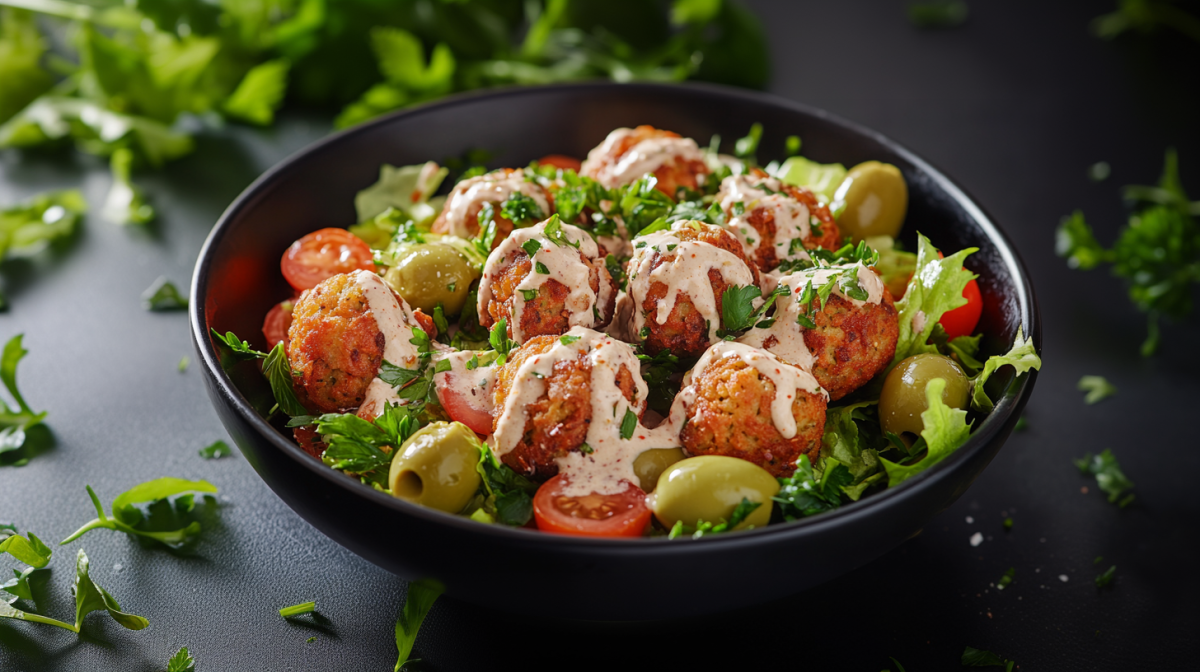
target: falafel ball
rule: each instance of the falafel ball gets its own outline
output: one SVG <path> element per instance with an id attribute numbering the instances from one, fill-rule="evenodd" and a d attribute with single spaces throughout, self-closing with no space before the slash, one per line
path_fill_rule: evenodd
<path id="1" fill-rule="evenodd" d="M 611 132 L 602 143 L 590 151 L 580 170 L 580 174 L 595 179 L 605 188 L 612 189 L 632 183 L 651 172 L 657 180 L 655 188 L 674 199 L 680 186 L 696 191 L 701 188 L 710 172 L 702 153 L 694 140 L 682 137 L 676 133 L 644 125 L 633 128 L 619 128 Z"/>
<path id="2" fill-rule="evenodd" d="M 295 303 L 286 348 L 289 364 L 294 373 L 294 382 L 307 408 L 324 413 L 348 411 L 361 405 L 371 382 L 376 376 L 383 360 L 385 337 L 372 314 L 367 297 L 351 274 L 339 274 L 326 279 L 313 288 L 304 292 Z"/>
<path id="3" fill-rule="evenodd" d="M 778 477 L 790 477 L 800 456 L 807 455 L 814 463 L 821 447 L 828 398 L 812 375 L 779 359 L 765 351 L 734 342 L 721 342 L 710 348 L 687 376 L 674 404 L 683 406 L 683 416 L 687 419 L 679 439 L 688 455 L 724 455 L 753 462 Z"/>
<path id="4" fill-rule="evenodd" d="M 592 330 L 576 328 L 569 333 L 577 340 L 547 335 L 534 337 L 514 352 L 498 371 L 493 391 L 494 401 L 493 450 L 504 463 L 519 473 L 541 480 L 558 474 L 558 459 L 585 448 L 590 431 L 595 431 L 607 418 L 593 419 L 593 395 L 612 394 L 614 389 L 640 418 L 645 408 L 645 385 L 638 372 L 636 355 L 628 345 Z M 614 412 L 618 424 L 621 418 Z"/>
<path id="5" fill-rule="evenodd" d="M 698 357 L 718 339 L 717 332 L 723 325 L 723 295 L 732 286 L 758 286 L 761 280 L 757 267 L 747 262 L 741 245 L 731 233 L 717 226 L 693 220 L 677 222 L 669 229 L 634 238 L 634 254 L 629 263 L 626 301 L 633 302 L 624 332 L 631 342 L 643 342 L 646 352 L 652 355 L 665 350 L 681 357 Z M 754 299 L 754 307 L 762 305 L 762 299 Z"/>
<path id="6" fill-rule="evenodd" d="M 859 263 L 809 269 L 780 277 L 777 281 L 790 289 L 789 296 L 777 298 L 774 322 L 767 328 L 753 328 L 738 341 L 766 349 L 785 361 L 811 372 L 833 400 L 838 400 L 865 384 L 889 365 L 895 353 L 899 332 L 899 317 L 892 298 L 878 275 L 865 265 Z M 816 303 L 803 306 L 797 301 L 810 281 L 815 289 L 832 280 L 835 284 L 822 310 Z M 802 310 L 815 326 L 806 328 L 798 322 Z"/>
<path id="7" fill-rule="evenodd" d="M 756 169 L 753 173 L 729 176 L 722 181 L 716 200 L 726 215 L 727 227 L 742 243 L 747 257 L 756 263 L 761 272 L 770 272 L 784 259 L 808 258 L 805 250 L 821 248 L 833 251 L 841 245 L 840 231 L 829 209 L 808 189 L 781 182 Z"/>
<path id="8" fill-rule="evenodd" d="M 509 337 L 519 342 L 541 335 L 562 335 L 575 326 L 601 329 L 608 325 L 614 312 L 617 288 L 607 269 L 596 242 L 583 230 L 552 218 L 532 227 L 515 231 L 489 254 L 478 291 L 478 311 L 481 326 L 488 328 L 505 318 Z"/>
<path id="9" fill-rule="evenodd" d="M 521 169 L 502 168 L 486 174 L 465 179 L 456 184 L 448 196 L 444 206 L 431 227 L 432 232 L 457 236 L 466 239 L 476 238 L 480 232 L 479 215 L 485 203 L 492 204 L 496 229 L 493 249 L 501 243 L 516 227 L 533 223 L 529 221 L 514 222 L 502 214 L 503 204 L 515 198 L 519 200 L 530 199 L 523 207 L 516 210 L 530 215 L 536 221 L 553 214 L 553 198 L 547 189 L 535 181 L 527 181 L 525 171 Z"/>

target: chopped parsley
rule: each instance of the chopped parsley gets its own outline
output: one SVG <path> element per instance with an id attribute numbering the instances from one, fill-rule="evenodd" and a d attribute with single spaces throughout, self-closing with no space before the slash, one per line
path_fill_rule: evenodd
<path id="1" fill-rule="evenodd" d="M 1010 567 L 1004 574 L 997 583 L 996 586 L 998 590 L 1003 590 L 1008 586 L 1012 584 L 1016 573 L 1015 567 Z"/>
<path id="2" fill-rule="evenodd" d="M 1115 579 L 1116 566 L 1112 565 L 1105 571 L 1095 578 L 1095 584 L 1098 589 L 1102 589 L 1111 586 Z"/>
<path id="3" fill-rule="evenodd" d="M 518 291 L 520 291 L 525 302 L 532 301 L 536 299 L 538 295 L 538 289 L 523 289 Z"/>
<path id="4" fill-rule="evenodd" d="M 314 613 L 316 609 L 316 601 L 311 601 L 282 608 L 279 611 L 280 616 L 284 618 L 288 618 L 306 614 Z"/>
<path id="5" fill-rule="evenodd" d="M 722 520 L 716 523 L 701 520 L 697 520 L 695 527 L 685 525 L 682 520 L 678 520 L 672 527 L 668 535 L 668 539 L 675 539 L 687 535 L 694 539 L 698 539 L 709 535 L 725 533 L 731 531 L 744 522 L 746 518 L 761 506 L 762 502 L 753 502 L 744 497 L 731 513 L 729 521 Z"/>
<path id="6" fill-rule="evenodd" d="M 550 272 L 547 266 L 539 261 L 535 263 L 535 269 L 536 273 L 549 276 Z"/>
<path id="7" fill-rule="evenodd" d="M 477 219 L 479 226 L 479 232 L 477 237 L 473 242 L 477 252 L 486 257 L 490 255 L 496 236 L 495 210 L 491 203 L 485 202 L 481 208 Z"/>
<path id="8" fill-rule="evenodd" d="M 357 475 L 366 482 L 379 484 L 382 490 L 387 480 L 387 472 L 396 450 L 421 427 L 417 407 L 386 404 L 383 413 L 372 421 L 360 417 L 353 413 L 337 413 L 325 414 L 316 418 L 316 428 L 327 447 L 321 459 L 326 465 L 338 470 Z"/>
<path id="9" fill-rule="evenodd" d="M 559 340 L 564 345 L 569 345 L 578 341 L 582 338 L 578 336 L 568 335 L 562 335 Z"/>
<path id="10" fill-rule="evenodd" d="M 1117 388 L 1101 376 L 1090 375 L 1086 375 L 1081 377 L 1077 385 L 1077 389 L 1087 393 L 1084 399 L 1086 404 L 1091 405 L 1116 394 Z"/>
<path id="11" fill-rule="evenodd" d="M 638 416 L 631 409 L 627 409 L 623 417 L 620 429 L 620 435 L 622 439 L 627 440 L 631 439 L 636 429 L 638 422 Z"/>
<path id="12" fill-rule="evenodd" d="M 753 327 L 768 328 L 774 323 L 774 318 L 765 318 L 765 314 L 773 305 L 777 297 L 786 296 L 790 291 L 786 285 L 781 285 L 768 295 L 763 303 L 756 308 L 753 302 L 761 298 L 761 290 L 755 285 L 742 286 L 734 285 L 727 288 L 721 298 L 722 326 L 718 331 L 718 336 L 727 340 L 735 340 L 738 334 Z"/>
<path id="13" fill-rule="evenodd" d="M 167 672 L 195 672 L 195 660 L 190 654 L 187 647 L 183 647 L 173 655 L 168 661 Z"/>
<path id="14" fill-rule="evenodd" d="M 492 328 L 489 335 L 489 342 L 493 350 L 498 354 L 495 364 L 497 366 L 501 366 L 505 364 L 511 351 L 519 347 L 517 342 L 507 337 L 507 320 L 502 317 Z"/>
<path id="15" fill-rule="evenodd" d="M 568 246 L 578 249 L 582 246 L 580 242 L 571 240 L 563 229 L 560 218 L 556 215 L 552 215 L 547 221 L 544 227 L 544 235 L 554 244 L 560 246 Z"/>
<path id="16" fill-rule="evenodd" d="M 586 443 L 583 443 L 579 448 L 580 452 L 585 455 L 590 455 L 595 451 L 592 447 Z"/>
<path id="17" fill-rule="evenodd" d="M 509 197 L 501 206 L 500 215 L 518 227 L 523 227 L 541 221 L 545 216 L 542 210 L 536 201 L 526 194 L 517 191 L 512 193 Z"/>
<path id="18" fill-rule="evenodd" d="M 529 239 L 522 244 L 521 247 L 531 259 L 542 247 L 540 242 L 535 239 Z"/>
<path id="19" fill-rule="evenodd" d="M 1098 485 L 1108 496 L 1108 502 L 1114 503 L 1123 508 L 1132 502 L 1136 497 L 1132 492 L 1134 485 L 1123 472 L 1110 449 L 1106 449 L 1096 456 L 1088 452 L 1083 458 L 1075 459 L 1074 463 L 1081 473 L 1094 475 Z"/>
<path id="20" fill-rule="evenodd" d="M 850 486 L 854 481 L 854 477 L 847 466 L 832 458 L 825 458 L 820 478 L 816 477 L 811 463 L 807 455 L 801 455 L 797 462 L 797 466 L 791 477 L 777 479 L 781 487 L 773 498 L 785 520 L 790 521 L 828 511 L 838 507 L 843 503 L 843 487 Z"/>
<path id="21" fill-rule="evenodd" d="M 177 371 L 180 373 L 185 373 L 190 363 L 190 358 L 186 355 L 182 357 L 177 365 Z"/>

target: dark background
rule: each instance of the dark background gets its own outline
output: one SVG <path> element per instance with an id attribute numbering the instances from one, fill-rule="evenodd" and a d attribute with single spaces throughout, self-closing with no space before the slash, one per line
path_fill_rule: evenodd
<path id="1" fill-rule="evenodd" d="M 1081 207 L 1106 245 L 1127 218 L 1119 185 L 1156 181 L 1167 145 L 1179 148 L 1184 185 L 1200 198 L 1200 45 L 1170 33 L 1105 42 L 1088 34 L 1087 22 L 1116 4 L 974 1 L 967 24 L 948 31 L 917 30 L 907 22 L 903 2 L 750 2 L 769 32 L 775 68 L 771 90 L 878 130 L 925 156 L 973 195 L 1010 235 L 1033 275 L 1045 323 L 1044 366 L 1026 414 L 1029 429 L 1015 434 L 972 489 L 919 535 L 878 560 L 816 590 L 753 609 L 674 623 L 606 624 L 510 618 L 502 610 L 507 591 L 554 591 L 554 585 L 513 585 L 495 576 L 494 611 L 446 600 L 433 608 L 415 650 L 431 669 L 894 669 L 893 655 L 910 671 L 955 669 L 964 645 L 994 650 L 1028 669 L 1079 670 L 1180 669 L 1192 661 L 1200 635 L 1196 475 L 1200 468 L 1193 422 L 1200 399 L 1197 315 L 1166 327 L 1158 356 L 1139 357 L 1146 320 L 1128 304 L 1123 284 L 1103 271 L 1073 272 L 1054 253 L 1054 229 L 1061 217 Z M 0 517 L 51 541 L 63 538 L 94 515 L 83 486 L 91 483 L 104 502 L 136 483 L 163 475 L 208 479 L 220 486 L 220 516 L 192 555 L 176 556 L 102 529 L 56 551 L 49 579 L 38 593 L 38 612 L 69 620 L 72 558 L 81 545 L 92 558 L 92 577 L 152 626 L 132 633 L 97 615 L 88 619 L 83 635 L 37 625 L 0 620 L 0 670 L 163 670 L 171 653 L 186 644 L 205 670 L 390 670 L 395 660 L 392 627 L 406 584 L 322 537 L 270 492 L 240 456 L 205 462 L 196 450 L 224 436 L 195 366 L 178 373 L 179 358 L 192 354 L 184 313 L 146 313 L 138 296 L 161 274 L 185 288 L 201 243 L 224 207 L 263 170 L 330 130 L 325 115 L 292 113 L 266 132 L 236 127 L 200 136 L 196 154 L 140 179 L 161 214 L 150 230 L 120 228 L 93 214 L 69 249 L 3 267 L 12 310 L 0 316 L 0 338 L 23 331 L 29 354 L 19 370 L 22 390 L 35 409 L 47 408 L 55 445 L 22 468 L 0 467 Z M 0 204 L 46 189 L 81 186 L 97 213 L 110 180 L 105 162 L 74 154 L 0 153 Z M 1111 447 L 1138 488 L 1138 500 L 1124 511 L 1106 502 L 1092 478 L 1079 475 L 1070 458 Z M 1094 406 L 1085 405 L 1075 383 L 1086 373 L 1106 376 L 1120 393 Z M 285 623 L 276 609 L 315 598 L 325 624 Z M 1118 567 L 1114 587 L 1098 591 L 1092 580 L 1112 563 Z M 1097 184 L 1086 177 L 1089 164 L 1110 162 L 1113 176 Z M 1004 592 L 993 585 L 1012 566 L 1017 580 Z M 976 548 L 968 540 L 976 531 L 986 539 Z"/>

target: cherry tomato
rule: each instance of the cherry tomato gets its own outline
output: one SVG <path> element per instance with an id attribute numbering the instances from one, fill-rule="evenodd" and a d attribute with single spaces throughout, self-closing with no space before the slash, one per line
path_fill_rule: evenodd
<path id="1" fill-rule="evenodd" d="M 607 537 L 640 537 L 649 523 L 651 514 L 645 503 L 645 492 L 628 481 L 624 491 L 611 495 L 592 494 L 580 497 L 568 497 L 563 492 L 568 480 L 563 473 L 542 484 L 534 498 L 533 507 L 538 530 L 560 534 Z"/>
<path id="2" fill-rule="evenodd" d="M 464 391 L 457 376 L 451 372 L 435 375 L 435 388 L 439 401 L 451 419 L 460 422 L 478 434 L 484 435 L 493 433 L 493 419 L 490 411 L 473 404 L 469 394 Z M 478 394 L 489 394 L 480 389 Z"/>
<path id="3" fill-rule="evenodd" d="M 292 310 L 295 302 L 290 299 L 279 303 L 268 312 L 264 320 L 262 330 L 269 348 L 273 348 L 278 343 L 287 341 L 287 334 L 292 321 Z"/>
<path id="4" fill-rule="evenodd" d="M 572 157 L 555 154 L 545 156 L 538 160 L 539 165 L 548 165 L 563 169 L 569 169 L 578 172 L 581 168 L 581 161 Z"/>
<path id="5" fill-rule="evenodd" d="M 964 288 L 963 295 L 967 300 L 966 304 L 943 314 L 939 322 L 946 332 L 949 339 L 953 339 L 960 336 L 968 336 L 973 333 L 981 315 L 982 307 L 982 298 L 976 280 L 972 279 Z"/>
<path id="6" fill-rule="evenodd" d="M 368 244 L 344 229 L 326 228 L 311 233 L 294 242 L 283 255 L 281 262 L 282 273 L 291 286 L 299 291 L 313 288 L 322 281 L 337 274 L 352 272 L 356 270 L 374 270 L 373 255 Z"/>

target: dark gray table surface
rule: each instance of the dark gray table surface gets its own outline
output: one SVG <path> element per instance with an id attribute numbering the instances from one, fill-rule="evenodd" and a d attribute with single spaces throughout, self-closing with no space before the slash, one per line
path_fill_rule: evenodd
<path id="1" fill-rule="evenodd" d="M 814 591 L 741 612 L 670 623 L 611 624 L 511 618 L 502 612 L 506 591 L 554 589 L 495 580 L 494 610 L 442 600 L 427 619 L 416 650 L 433 670 L 534 669 L 883 669 L 893 655 L 909 670 L 955 670 L 964 645 L 993 649 L 1030 669 L 1083 670 L 1179 669 L 1188 666 L 1200 637 L 1200 583 L 1197 579 L 1200 453 L 1194 427 L 1200 394 L 1197 315 L 1165 328 L 1162 352 L 1147 360 L 1138 355 L 1145 319 L 1125 300 L 1123 284 L 1103 271 L 1075 272 L 1053 254 L 1054 228 L 1062 216 L 1082 207 L 1106 244 L 1126 218 L 1118 186 L 1157 180 L 1165 146 L 1179 148 L 1185 184 L 1200 198 L 1200 95 L 1200 45 L 1170 36 L 1105 43 L 1087 34 L 1087 21 L 1113 5 L 1099 1 L 1072 8 L 991 0 L 972 2 L 969 23 L 952 31 L 919 31 L 907 24 L 902 3 L 752 3 L 770 32 L 775 68 L 772 90 L 877 129 L 922 154 L 972 193 L 1011 236 L 1033 275 L 1045 323 L 1044 368 L 1026 414 L 1029 429 L 1014 435 L 972 489 L 919 535 L 878 560 Z M 205 670 L 390 670 L 396 657 L 391 630 L 406 584 L 318 534 L 270 492 L 241 457 L 202 461 L 196 450 L 224 436 L 195 366 L 180 374 L 175 365 L 191 351 L 185 314 L 145 312 L 138 295 L 161 274 L 186 287 L 200 245 L 224 207 L 265 168 L 328 132 L 328 117 L 291 113 L 265 132 L 235 126 L 201 135 L 194 155 L 140 180 L 162 215 L 148 230 L 119 228 L 93 214 L 70 249 L 2 267 L 12 310 L 0 316 L 0 339 L 22 331 L 30 353 L 19 371 L 23 394 L 35 407 L 47 409 L 56 445 L 21 468 L 0 467 L 0 518 L 55 541 L 94 516 L 83 486 L 90 483 L 105 502 L 133 484 L 163 475 L 208 479 L 220 486 L 220 522 L 187 558 L 143 547 L 119 533 L 100 530 L 56 552 L 39 611 L 69 620 L 72 556 L 81 545 L 92 558 L 93 576 L 129 609 L 150 619 L 149 629 L 131 633 L 96 615 L 88 620 L 83 636 L 34 624 L 0 621 L 0 670 L 162 670 L 171 652 L 186 644 Z M 0 152 L 0 204 L 49 188 L 81 187 L 96 211 L 109 185 L 106 165 L 88 156 Z M 1071 463 L 1071 458 L 1108 447 L 1138 486 L 1137 503 L 1119 511 Z M 1120 393 L 1088 407 L 1074 385 L 1086 373 L 1107 376 Z M 276 609 L 315 598 L 327 624 L 317 627 L 282 621 Z M 1089 182 L 1086 168 L 1101 159 L 1113 165 L 1111 179 Z M 1114 588 L 1098 591 L 1092 579 L 1111 564 L 1118 566 Z M 1001 593 L 993 585 L 1012 566 L 1017 580 Z"/>

